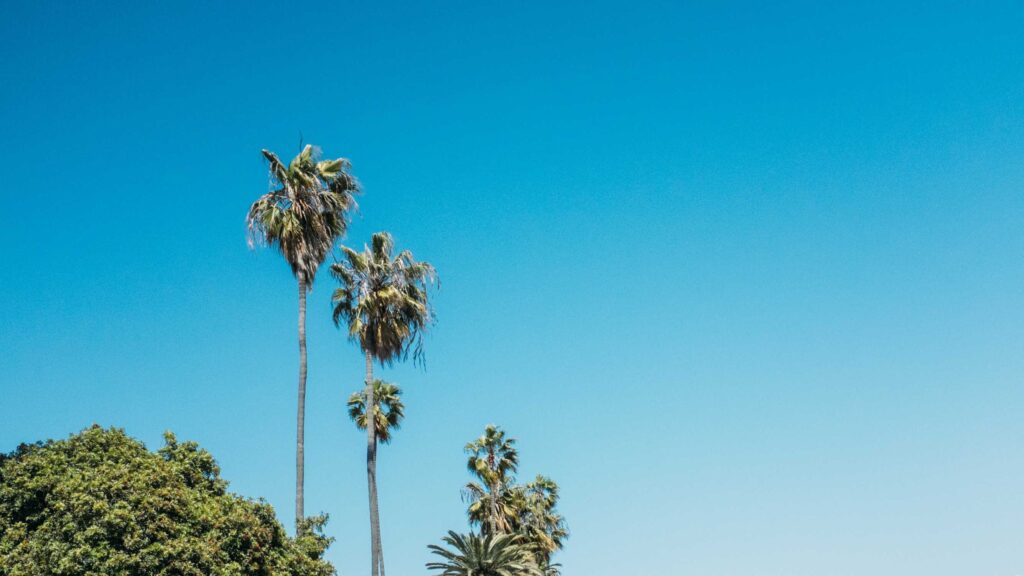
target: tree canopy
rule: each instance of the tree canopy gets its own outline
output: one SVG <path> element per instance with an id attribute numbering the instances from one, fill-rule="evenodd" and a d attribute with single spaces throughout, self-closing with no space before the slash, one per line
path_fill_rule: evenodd
<path id="1" fill-rule="evenodd" d="M 0 574 L 12 576 L 60 575 L 261 576 L 330 576 L 335 570 L 321 557 L 331 541 L 320 532 L 327 517 L 311 517 L 297 539 L 288 537 L 269 503 L 229 493 L 213 456 L 193 442 L 180 442 L 170 433 L 165 433 L 165 445 L 155 453 L 119 429 L 94 426 L 64 440 L 21 445 L 11 454 L 0 455 Z"/>

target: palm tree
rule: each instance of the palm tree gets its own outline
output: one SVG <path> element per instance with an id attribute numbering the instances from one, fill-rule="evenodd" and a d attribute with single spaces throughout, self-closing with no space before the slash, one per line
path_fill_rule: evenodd
<path id="1" fill-rule="evenodd" d="M 375 440 L 380 443 L 389 444 L 392 438 L 393 432 L 399 428 L 404 415 L 404 405 L 401 400 L 401 389 L 396 385 L 379 380 L 375 380 L 373 384 L 375 404 Z M 348 414 L 359 430 L 365 430 L 367 426 L 366 407 L 367 395 L 365 389 L 354 393 L 348 399 Z M 379 540 L 377 544 L 379 554 L 382 558 L 382 544 Z M 383 562 L 381 558 L 381 571 L 383 571 Z"/>
<path id="2" fill-rule="evenodd" d="M 547 574 L 557 574 L 559 565 L 550 563 L 552 555 L 563 548 L 564 541 L 569 535 L 568 528 L 563 516 L 557 512 L 558 490 L 557 484 L 549 478 L 538 475 L 535 480 L 525 485 L 517 485 L 508 480 L 502 489 L 498 504 L 497 533 L 514 534 L 521 536 L 521 543 L 529 548 L 535 556 L 537 565 Z M 482 527 L 486 532 L 489 528 L 491 493 L 475 482 L 470 482 L 464 491 L 471 503 L 467 511 L 471 525 Z"/>
<path id="3" fill-rule="evenodd" d="M 486 425 L 484 434 L 475 441 L 467 444 L 465 450 L 470 456 L 467 463 L 468 470 L 478 477 L 486 488 L 486 495 L 482 487 L 472 482 L 466 486 L 466 491 L 474 501 L 479 511 L 486 500 L 488 510 L 487 527 L 486 533 L 492 535 L 502 532 L 510 532 L 509 527 L 504 520 L 508 515 L 502 510 L 503 499 L 502 490 L 505 484 L 509 482 L 509 476 L 517 470 L 518 462 L 518 453 L 514 446 L 517 441 L 513 438 L 506 438 L 504 431 L 494 425 Z M 471 507 L 471 520 L 474 515 Z"/>
<path id="4" fill-rule="evenodd" d="M 296 530 L 300 531 L 304 520 L 304 423 L 306 376 L 306 345 L 305 322 L 306 293 L 310 290 L 317 271 L 336 241 L 345 234 L 348 222 L 348 211 L 355 207 L 354 194 L 359 191 L 359 183 L 349 172 L 350 164 L 347 159 L 320 160 L 320 151 L 309 144 L 286 167 L 275 154 L 267 150 L 261 151 L 269 164 L 272 189 L 251 204 L 247 217 L 250 248 L 258 243 L 276 247 L 288 263 L 298 283 L 299 309 L 298 319 L 299 351 L 296 469 Z"/>
<path id="5" fill-rule="evenodd" d="M 432 553 L 441 557 L 444 561 L 427 563 L 426 567 L 431 570 L 439 570 L 442 576 L 541 576 L 541 572 L 535 563 L 528 549 L 519 543 L 516 537 L 508 534 L 489 535 L 481 537 L 474 534 L 463 535 L 451 531 L 442 539 L 453 551 L 436 545 L 428 545 Z"/>
<path id="6" fill-rule="evenodd" d="M 389 444 L 391 440 L 393 431 L 399 429 L 401 422 L 404 418 L 404 405 L 401 399 L 402 391 L 398 386 L 381 380 L 375 380 L 373 384 L 374 391 L 375 407 L 376 440 L 380 443 Z M 367 425 L 366 409 L 366 396 L 365 389 L 353 393 L 348 400 L 348 414 L 359 430 L 365 430 Z"/>
<path id="7" fill-rule="evenodd" d="M 551 564 L 551 556 L 563 547 L 564 541 L 569 535 L 568 528 L 563 516 L 556 511 L 559 494 L 558 485 L 551 479 L 538 474 L 534 481 L 520 487 L 516 487 L 514 500 L 516 532 L 522 535 L 532 548 L 537 558 L 538 565 L 557 574 L 556 564 Z"/>
<path id="8" fill-rule="evenodd" d="M 433 313 L 428 298 L 428 290 L 436 281 L 435 269 L 428 263 L 416 261 L 410 251 L 403 251 L 394 256 L 394 243 L 390 233 L 380 232 L 373 235 L 370 246 L 365 246 L 361 253 L 342 246 L 345 259 L 332 265 L 330 270 L 342 286 L 334 291 L 332 300 L 335 305 L 333 317 L 336 324 L 347 323 L 349 338 L 358 342 L 365 356 L 366 370 L 366 412 L 377 414 L 373 374 L 374 359 L 383 366 L 406 358 L 412 350 L 414 359 L 422 359 L 422 334 L 433 322 Z M 379 525 L 376 478 L 376 426 L 367 426 L 367 467 L 371 528 L 371 572 L 373 576 L 385 576 Z"/>

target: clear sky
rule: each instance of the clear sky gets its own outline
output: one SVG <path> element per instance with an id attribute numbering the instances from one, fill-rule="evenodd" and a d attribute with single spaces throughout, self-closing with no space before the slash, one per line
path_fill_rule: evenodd
<path id="1" fill-rule="evenodd" d="M 771 7 L 721 2 L 478 2 L 246 5 L 210 2 L 5 2 L 0 31 L 0 154 L 4 165 L 0 234 L 0 447 L 72 433 L 92 423 L 120 426 L 155 449 L 167 428 L 212 450 L 235 492 L 268 498 L 291 530 L 296 382 L 296 285 L 274 251 L 251 252 L 245 243 L 245 209 L 268 185 L 261 147 L 291 158 L 303 140 L 350 159 L 366 190 L 346 242 L 361 246 L 374 231 L 385 230 L 439 270 L 438 325 L 426 343 L 427 370 L 404 366 L 382 373 L 406 388 L 407 423 L 380 455 L 383 540 L 390 574 L 423 574 L 427 548 L 449 528 L 464 529 L 464 445 L 493 421 L 520 440 L 523 478 L 542 472 L 559 481 L 572 536 L 560 557 L 566 576 L 639 574 L 750 575 L 1015 575 L 1024 572 L 1024 54 L 1024 7 L 1019 3 L 764 3 Z M 306 511 L 331 513 L 332 559 L 342 574 L 365 574 L 369 565 L 364 440 L 344 414 L 344 398 L 361 384 L 362 359 L 330 321 L 331 278 L 323 273 L 310 296 Z"/>

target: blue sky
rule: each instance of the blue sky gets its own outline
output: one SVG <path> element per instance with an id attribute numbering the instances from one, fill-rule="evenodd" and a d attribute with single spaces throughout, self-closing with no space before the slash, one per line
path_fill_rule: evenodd
<path id="1" fill-rule="evenodd" d="M 0 446 L 70 434 L 94 422 L 123 427 L 155 449 L 165 428 L 212 450 L 237 493 L 268 498 L 288 524 L 293 499 L 296 287 L 278 255 L 246 248 L 244 218 L 248 204 L 268 187 L 261 147 L 291 157 L 304 140 L 351 161 L 366 190 L 346 243 L 360 245 L 379 229 L 438 267 L 442 281 L 426 371 L 403 365 L 383 373 L 406 388 L 408 423 L 379 457 L 384 547 L 391 574 L 423 573 L 427 544 L 465 523 L 459 488 L 468 480 L 461 447 L 493 421 L 520 439 L 523 478 L 542 472 L 558 480 L 573 535 L 561 557 L 566 576 L 635 574 L 1011 576 L 1023 572 L 1024 318 L 1024 8 L 1018 3 L 607 3 L 284 4 L 7 2 L 0 32 L 0 152 L 6 165 L 0 214 Z M 329 321 L 330 278 L 323 273 L 310 296 L 306 509 L 331 513 L 332 559 L 342 574 L 364 573 L 369 566 L 363 442 L 344 414 L 344 398 L 360 384 L 361 357 Z"/>

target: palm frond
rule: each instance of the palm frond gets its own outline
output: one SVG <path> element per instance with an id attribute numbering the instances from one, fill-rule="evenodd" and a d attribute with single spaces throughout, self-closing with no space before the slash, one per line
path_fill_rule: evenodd
<path id="1" fill-rule="evenodd" d="M 449 548 L 429 544 L 428 549 L 434 554 L 440 557 L 441 561 L 426 563 L 428 570 L 440 571 L 442 576 L 543 576 L 528 548 L 519 542 L 519 538 L 509 535 L 487 536 L 483 537 L 473 534 L 463 535 L 450 531 L 442 540 Z"/>

